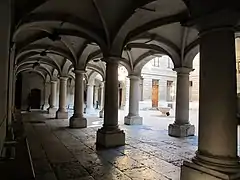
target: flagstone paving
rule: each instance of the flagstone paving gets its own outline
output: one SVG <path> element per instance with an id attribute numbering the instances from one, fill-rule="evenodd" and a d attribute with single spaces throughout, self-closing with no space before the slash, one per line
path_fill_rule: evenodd
<path id="1" fill-rule="evenodd" d="M 96 131 L 102 125 L 81 129 L 72 129 L 68 128 L 68 120 L 59 120 L 46 118 L 46 115 L 37 112 L 23 114 L 23 118 L 26 133 L 29 144 L 36 176 L 36 180 L 170 180 L 180 180 L 180 166 L 184 160 L 189 160 L 193 157 L 197 147 L 197 137 L 179 138 L 169 137 L 166 130 L 167 129 L 159 130 L 154 127 L 144 125 L 140 126 L 132 126 L 120 125 L 120 128 L 124 130 L 126 134 L 126 146 L 109 149 L 96 149 L 95 143 L 96 139 Z M 95 117 L 88 117 L 89 123 L 97 122 L 102 120 Z"/>

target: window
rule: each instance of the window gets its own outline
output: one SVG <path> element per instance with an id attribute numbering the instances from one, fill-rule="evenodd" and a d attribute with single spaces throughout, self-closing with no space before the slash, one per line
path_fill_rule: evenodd
<path id="1" fill-rule="evenodd" d="M 167 81 L 167 101 L 173 101 L 175 92 L 174 93 L 173 81 Z"/>
<path id="2" fill-rule="evenodd" d="M 159 57 L 155 57 L 153 60 L 153 63 L 152 63 L 154 67 L 160 67 L 160 58 Z"/>

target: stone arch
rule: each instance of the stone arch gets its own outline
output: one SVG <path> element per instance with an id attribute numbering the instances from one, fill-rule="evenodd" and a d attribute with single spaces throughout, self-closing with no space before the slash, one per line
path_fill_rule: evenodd
<path id="1" fill-rule="evenodd" d="M 15 74 L 18 75 L 19 73 L 26 72 L 32 72 L 38 74 L 45 82 L 45 76 L 40 72 L 42 71 L 33 70 L 29 68 L 25 68 L 20 70 Z"/>
<path id="2" fill-rule="evenodd" d="M 52 80 L 57 80 L 58 78 L 59 72 L 55 69 L 53 69 L 52 74 Z"/>
<path id="3" fill-rule="evenodd" d="M 136 63 L 134 67 L 134 73 L 138 74 L 139 75 L 140 75 L 143 67 L 151 60 L 152 60 L 154 55 L 161 54 L 168 55 L 168 54 L 156 52 L 156 51 L 149 50 L 149 51 L 145 53 L 140 56 L 139 57 L 136 61 Z"/>
<path id="4" fill-rule="evenodd" d="M 61 75 L 64 76 L 68 76 L 69 74 L 69 68 L 71 67 L 72 63 L 70 60 L 66 59 L 66 60 L 62 68 Z"/>
<path id="5" fill-rule="evenodd" d="M 50 23 L 61 24 L 63 21 L 65 25 L 70 25 L 73 29 L 54 28 L 54 31 L 58 33 L 58 35 L 70 35 L 78 37 L 85 38 L 97 43 L 105 52 L 107 50 L 106 45 L 106 44 L 103 39 L 92 30 L 86 27 L 84 27 L 84 24 L 79 24 L 82 20 L 79 21 L 79 17 L 73 17 L 71 19 L 69 14 L 66 16 L 68 18 L 64 20 L 65 15 L 61 14 L 47 13 L 42 14 L 38 13 L 40 14 L 33 14 L 26 19 L 19 25 L 13 35 L 13 41 L 16 42 L 17 38 L 20 33 L 24 31 L 28 31 L 32 29 L 38 31 L 38 35 L 34 35 L 29 42 L 22 43 L 24 47 L 24 44 L 29 44 L 41 38 L 47 37 L 48 35 L 53 33 L 53 29 L 49 29 L 51 28 L 46 25 Z M 58 18 L 60 17 L 61 19 Z"/>
<path id="6" fill-rule="evenodd" d="M 95 79 L 99 74 L 101 78 L 101 81 L 105 80 L 103 78 L 103 77 L 99 72 L 92 70 L 89 75 L 88 79 L 88 83 L 93 83 Z"/>
<path id="7" fill-rule="evenodd" d="M 199 52 L 199 46 L 197 45 L 195 46 L 188 51 L 185 55 L 184 58 L 184 66 L 192 68 L 193 61 L 196 56 Z"/>

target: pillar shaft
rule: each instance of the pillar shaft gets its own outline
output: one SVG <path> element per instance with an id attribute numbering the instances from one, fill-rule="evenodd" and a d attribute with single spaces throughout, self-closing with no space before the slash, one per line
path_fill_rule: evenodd
<path id="1" fill-rule="evenodd" d="M 237 104 L 236 81 L 236 68 L 235 45 L 235 36 L 234 29 L 228 28 L 217 28 L 200 34 L 200 83 L 199 106 L 199 126 L 198 149 L 192 163 L 185 161 L 181 169 L 181 180 L 190 180 L 194 179 L 198 180 L 207 179 L 240 179 L 240 175 L 239 171 L 240 167 L 239 158 L 237 154 Z"/>
<path id="2" fill-rule="evenodd" d="M 197 157 L 202 158 L 201 155 L 206 156 L 222 158 L 221 164 L 228 164 L 230 159 L 237 161 L 237 124 L 236 111 L 237 107 L 236 86 L 236 68 L 235 45 L 235 37 L 233 29 L 221 29 L 214 31 L 210 31 L 200 35 L 200 53 L 201 51 L 200 60 L 200 88 L 199 111 L 199 144 Z M 209 161 L 216 161 L 214 159 L 209 159 Z M 217 42 L 221 38 L 221 43 Z"/>
<path id="3" fill-rule="evenodd" d="M 60 77 L 60 85 L 59 100 L 59 108 L 56 114 L 56 118 L 59 119 L 67 119 L 68 117 L 68 113 L 66 108 L 67 92 L 67 79 L 69 78 L 65 77 Z"/>
<path id="4" fill-rule="evenodd" d="M 139 114 L 139 106 L 140 90 L 140 77 L 136 76 L 129 76 L 130 81 L 130 85 L 129 100 L 129 115 L 127 116 L 138 116 Z"/>
<path id="5" fill-rule="evenodd" d="M 101 109 L 99 113 L 99 117 L 102 118 L 103 118 L 104 114 L 104 107 L 105 93 L 105 82 L 103 82 L 105 81 L 101 82 L 101 98 L 100 107 Z"/>
<path id="6" fill-rule="evenodd" d="M 113 62 L 109 61 L 106 65 L 106 75 L 105 94 L 105 99 L 104 110 L 105 108 L 104 122 L 103 127 L 107 129 L 118 129 L 118 62 L 114 61 Z"/>
<path id="7" fill-rule="evenodd" d="M 49 103 L 48 100 L 48 84 L 49 86 L 48 82 L 45 82 L 44 85 L 44 104 L 43 109 L 46 110 Z"/>
<path id="8" fill-rule="evenodd" d="M 57 81 L 51 81 L 51 87 L 50 102 L 50 108 L 54 108 L 56 105 L 56 101 L 57 87 Z"/>
<path id="9" fill-rule="evenodd" d="M 74 103 L 74 115 L 79 117 L 83 117 L 83 112 L 84 96 L 84 86 L 83 81 L 84 75 L 84 71 L 81 71 L 75 70 L 75 86 Z"/>
<path id="10" fill-rule="evenodd" d="M 177 78 L 176 97 L 176 101 L 175 124 L 181 125 L 188 124 L 189 124 L 189 72 L 193 70 L 192 69 L 186 68 L 175 68 L 177 69 L 173 69 L 177 72 Z"/>
<path id="11" fill-rule="evenodd" d="M 60 77 L 60 84 L 59 99 L 59 111 L 66 112 L 66 108 L 67 92 L 67 77 Z"/>
<path id="12" fill-rule="evenodd" d="M 93 103 L 94 89 L 94 85 L 92 84 L 88 84 L 87 87 L 87 109 L 91 109 L 92 111 L 93 107 Z"/>
<path id="13" fill-rule="evenodd" d="M 142 123 L 142 117 L 139 116 L 139 108 L 140 90 L 140 77 L 138 76 L 131 75 L 129 76 L 130 82 L 129 100 L 129 111 L 128 115 L 124 118 L 124 124 L 129 125 L 141 125 Z"/>
<path id="14" fill-rule="evenodd" d="M 171 136 L 178 137 L 182 137 L 193 136 L 195 133 L 195 127 L 189 123 L 189 72 L 193 70 L 190 68 L 183 67 L 179 68 L 174 69 L 177 73 L 176 102 L 176 107 L 175 112 L 176 110 L 175 117 L 175 121 L 174 123 L 169 125 L 168 130 L 168 134 Z"/>
<path id="15" fill-rule="evenodd" d="M 84 96 L 84 75 L 85 71 L 79 70 L 75 70 L 75 85 L 74 102 L 74 113 L 70 120 L 69 124 L 71 128 L 83 128 L 87 127 L 87 122 L 86 118 L 84 118 L 83 114 Z"/>
<path id="16" fill-rule="evenodd" d="M 125 133 L 121 130 L 118 127 L 118 60 L 120 59 L 112 58 L 107 58 L 106 61 L 106 74 L 105 93 L 104 114 L 104 123 L 102 128 L 97 131 L 97 140 L 96 144 L 99 146 L 102 146 L 106 148 L 117 146 L 120 146 L 125 144 Z"/>
<path id="17" fill-rule="evenodd" d="M 104 102 L 105 96 L 104 98 L 105 92 L 105 82 L 103 82 L 105 81 L 101 82 L 101 101 L 100 105 L 102 110 L 104 109 Z"/>

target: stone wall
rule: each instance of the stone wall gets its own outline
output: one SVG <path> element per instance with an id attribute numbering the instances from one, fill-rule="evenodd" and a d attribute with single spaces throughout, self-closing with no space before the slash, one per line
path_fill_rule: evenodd
<path id="1" fill-rule="evenodd" d="M 0 19 L 0 40 L 1 38 L 0 45 L 0 54 L 1 58 L 0 63 L 0 80 L 1 84 L 0 93 L 0 140 L 0 152 L 1 152 L 6 135 L 7 116 L 7 112 L 11 109 L 7 109 L 8 89 L 8 72 L 9 66 L 8 62 L 9 56 L 10 28 L 11 18 L 10 12 L 11 6 L 10 1 L 0 1 L 0 10 L 1 14 Z"/>
<path id="2" fill-rule="evenodd" d="M 23 72 L 25 73 L 22 73 L 22 110 L 27 110 L 28 106 L 28 96 L 31 92 L 31 90 L 36 88 L 41 90 L 41 105 L 45 104 L 44 103 L 44 79 L 39 75 L 35 73 L 31 72 L 32 73 L 27 72 Z"/>

